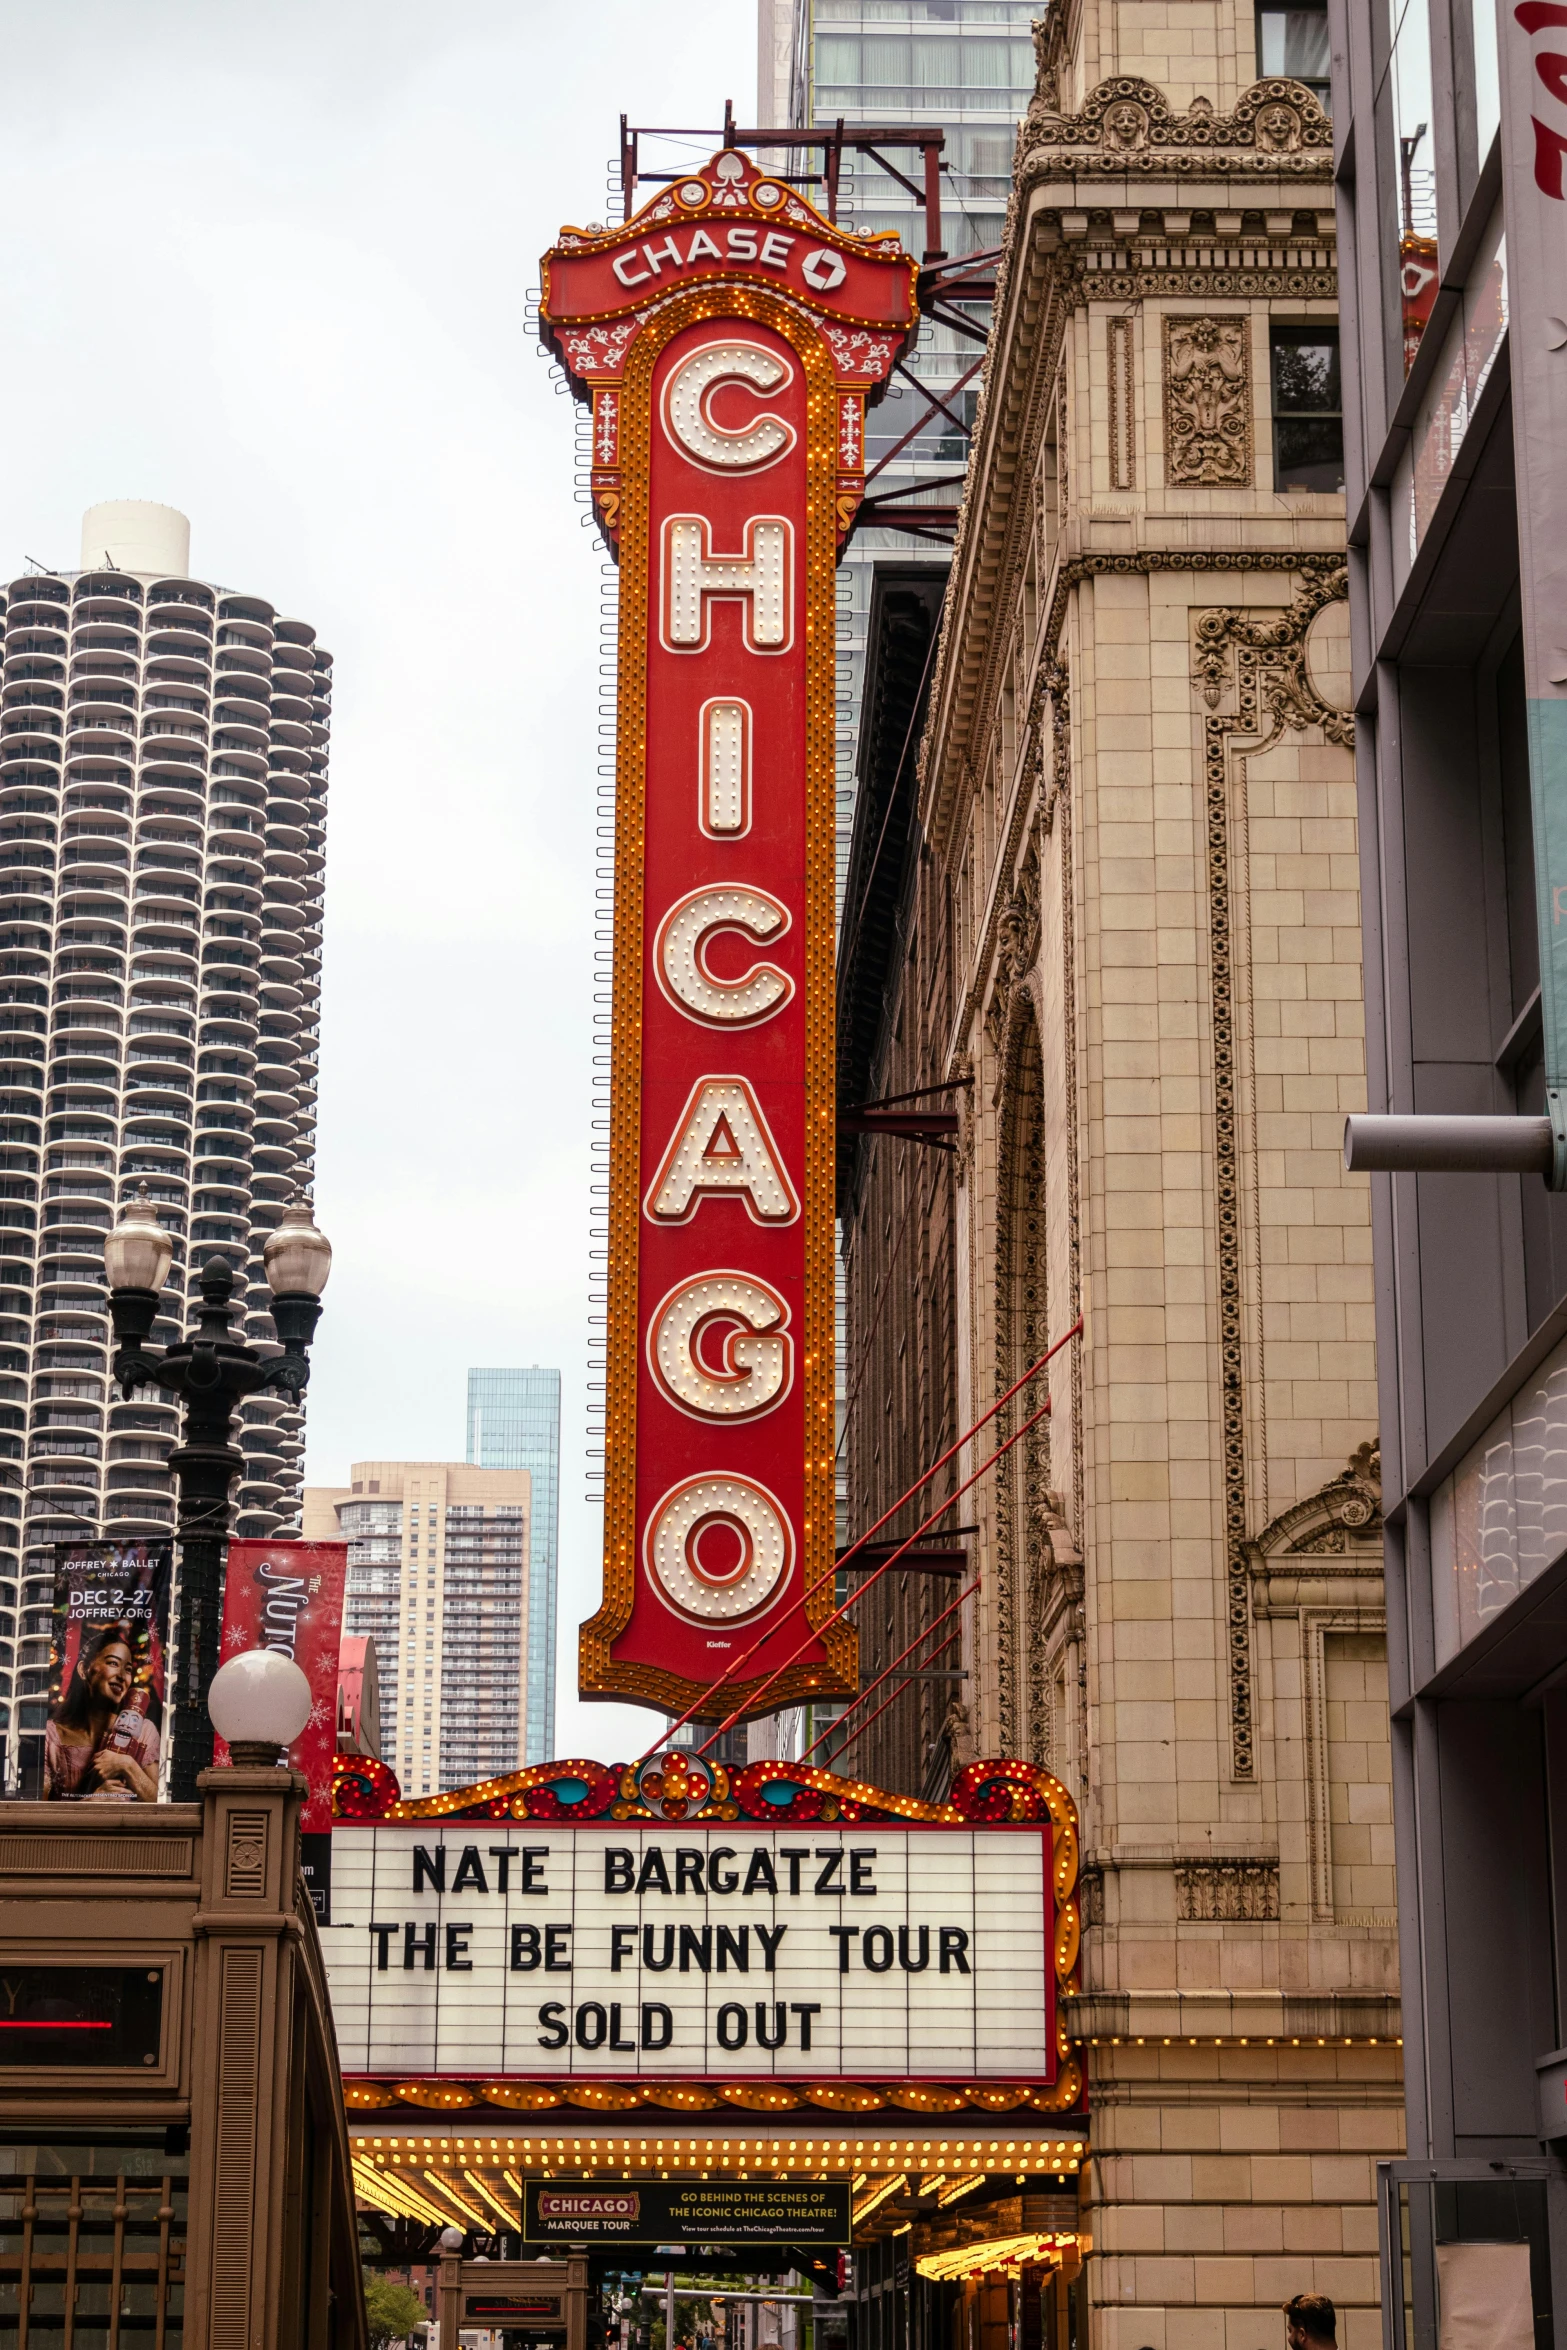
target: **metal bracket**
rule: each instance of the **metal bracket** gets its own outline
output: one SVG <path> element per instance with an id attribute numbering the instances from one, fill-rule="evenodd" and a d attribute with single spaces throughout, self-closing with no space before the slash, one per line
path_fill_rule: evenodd
<path id="1" fill-rule="evenodd" d="M 1567 1100 L 1560 1089 L 1549 1088 L 1546 1097 L 1552 1137 L 1551 1165 L 1545 1175 L 1546 1187 L 1553 1192 L 1567 1191 Z"/>

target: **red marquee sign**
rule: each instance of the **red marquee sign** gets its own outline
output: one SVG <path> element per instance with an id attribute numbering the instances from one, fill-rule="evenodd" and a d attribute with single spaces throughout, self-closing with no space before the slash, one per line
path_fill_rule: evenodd
<path id="1" fill-rule="evenodd" d="M 825 1621 L 833 1603 L 834 569 L 863 489 L 863 418 L 914 331 L 914 267 L 894 236 L 849 237 L 736 151 L 725 150 L 612 232 L 566 232 L 545 259 L 541 331 L 593 412 L 594 510 L 621 566 L 610 1185 L 604 1600 L 581 1634 L 581 1691 L 682 1711 L 734 1664 L 723 1705 L 777 1705 L 857 1687 L 855 1635 Z"/>

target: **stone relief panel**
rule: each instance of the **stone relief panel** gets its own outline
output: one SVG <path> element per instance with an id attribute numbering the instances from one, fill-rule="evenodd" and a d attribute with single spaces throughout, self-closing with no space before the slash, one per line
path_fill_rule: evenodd
<path id="1" fill-rule="evenodd" d="M 1217 486 L 1251 486 L 1254 467 L 1248 318 L 1166 316 L 1164 323 L 1165 476 L 1169 483 Z"/>

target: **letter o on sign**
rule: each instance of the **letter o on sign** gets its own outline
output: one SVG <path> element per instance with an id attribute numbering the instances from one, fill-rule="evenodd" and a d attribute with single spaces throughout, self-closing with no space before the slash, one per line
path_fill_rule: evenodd
<path id="1" fill-rule="evenodd" d="M 719 2008 L 715 2022 L 716 2036 L 721 2047 L 732 2052 L 745 2046 L 748 2034 L 748 2019 L 744 2006 L 738 2003 L 727 2003 Z"/>
<path id="2" fill-rule="evenodd" d="M 647 1565 L 668 1599 L 685 1615 L 699 1622 L 733 1621 L 753 1615 L 767 1603 L 791 1564 L 793 1545 L 787 1520 L 777 1499 L 758 1483 L 740 1476 L 706 1476 L 688 1479 L 668 1492 L 652 1516 L 645 1539 Z"/>
<path id="3" fill-rule="evenodd" d="M 824 293 L 836 289 L 846 278 L 846 265 L 841 255 L 828 248 L 815 248 L 802 257 L 801 269 L 805 281 L 815 292 Z"/>

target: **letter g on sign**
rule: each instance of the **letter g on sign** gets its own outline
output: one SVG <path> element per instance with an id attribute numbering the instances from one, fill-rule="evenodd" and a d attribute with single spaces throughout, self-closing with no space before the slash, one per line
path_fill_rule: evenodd
<path id="1" fill-rule="evenodd" d="M 746 384 L 761 393 L 776 392 L 792 380 L 794 369 L 784 357 L 762 347 L 741 341 L 706 345 L 681 362 L 670 375 L 663 394 L 664 426 L 670 441 L 703 469 L 727 472 L 756 471 L 773 466 L 794 446 L 797 436 L 793 427 L 783 419 L 765 412 L 741 428 L 718 424 L 710 413 L 713 396 L 723 385 Z"/>

